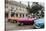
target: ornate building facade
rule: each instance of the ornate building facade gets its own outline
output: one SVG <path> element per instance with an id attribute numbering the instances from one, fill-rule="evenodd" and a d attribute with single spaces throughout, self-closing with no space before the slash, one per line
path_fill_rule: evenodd
<path id="1" fill-rule="evenodd" d="M 6 1 L 5 6 L 5 12 L 8 13 L 8 16 L 12 16 L 19 17 L 27 17 L 28 11 L 27 13 L 26 5 L 24 5 L 20 2 L 12 1 Z"/>

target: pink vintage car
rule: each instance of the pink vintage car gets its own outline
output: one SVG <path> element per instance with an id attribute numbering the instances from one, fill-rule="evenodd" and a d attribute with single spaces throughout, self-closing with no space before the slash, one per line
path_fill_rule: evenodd
<path id="1" fill-rule="evenodd" d="M 17 20 L 17 24 L 19 25 L 28 24 L 32 24 L 33 26 L 34 22 L 34 18 L 20 18 L 18 19 Z"/>
<path id="2" fill-rule="evenodd" d="M 29 24 L 34 24 L 34 20 L 37 19 L 32 17 L 30 18 L 26 17 L 22 18 L 14 17 L 8 17 L 8 21 L 14 23 L 12 22 L 16 22 L 18 25 Z"/>

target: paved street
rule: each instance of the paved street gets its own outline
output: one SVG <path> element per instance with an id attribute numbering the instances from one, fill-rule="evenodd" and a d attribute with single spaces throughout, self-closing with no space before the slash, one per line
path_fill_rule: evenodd
<path id="1" fill-rule="evenodd" d="M 6 29 L 7 31 L 14 30 L 20 30 L 29 29 L 33 29 L 33 25 L 29 25 L 19 26 L 18 27 L 16 23 L 11 23 L 6 21 Z"/>

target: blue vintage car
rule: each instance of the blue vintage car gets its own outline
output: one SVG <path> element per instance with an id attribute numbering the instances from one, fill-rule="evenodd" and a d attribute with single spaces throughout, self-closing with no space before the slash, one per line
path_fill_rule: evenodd
<path id="1" fill-rule="evenodd" d="M 40 18 L 42 19 L 38 19 L 34 21 L 34 27 L 38 29 L 43 28 L 44 28 L 44 18 Z"/>

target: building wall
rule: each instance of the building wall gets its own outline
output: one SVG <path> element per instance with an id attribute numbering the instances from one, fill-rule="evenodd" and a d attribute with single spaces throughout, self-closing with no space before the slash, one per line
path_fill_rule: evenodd
<path id="1" fill-rule="evenodd" d="M 7 4 L 6 5 L 6 10 L 4 10 L 10 14 L 7 16 L 11 16 L 11 12 L 13 12 L 15 13 L 14 17 L 15 16 L 16 18 L 17 14 L 16 16 L 17 13 L 19 18 L 20 17 L 26 17 L 26 16 L 28 13 L 26 8 L 20 7 L 15 5 Z M 11 11 L 11 10 L 12 10 L 13 11 Z"/>

